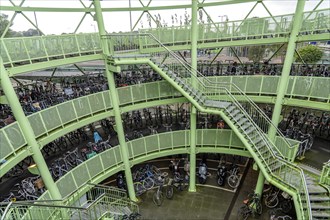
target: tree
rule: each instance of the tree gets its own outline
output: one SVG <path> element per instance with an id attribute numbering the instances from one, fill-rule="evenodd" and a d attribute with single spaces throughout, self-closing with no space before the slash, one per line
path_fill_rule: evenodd
<path id="1" fill-rule="evenodd" d="M 251 60 L 256 63 L 261 61 L 264 56 L 265 50 L 266 50 L 266 46 L 264 45 L 258 45 L 256 46 L 251 46 L 248 48 L 248 52 L 247 57 L 248 55 L 249 60 Z"/>
<path id="2" fill-rule="evenodd" d="M 2 36 L 2 35 L 10 21 L 8 19 L 8 15 L 7 15 L 0 13 L 0 36 Z M 9 29 L 5 35 L 4 37 L 9 37 L 11 36 L 11 32 L 13 32 Z M 13 24 L 9 25 L 12 26 L 12 25 Z"/>
<path id="3" fill-rule="evenodd" d="M 319 47 L 312 45 L 308 45 L 299 49 L 298 50 L 299 55 L 300 53 L 300 57 L 297 55 L 295 55 L 296 61 L 298 62 L 302 62 L 301 57 L 305 63 L 315 63 L 321 60 L 322 56 L 323 56 L 323 52 Z"/>

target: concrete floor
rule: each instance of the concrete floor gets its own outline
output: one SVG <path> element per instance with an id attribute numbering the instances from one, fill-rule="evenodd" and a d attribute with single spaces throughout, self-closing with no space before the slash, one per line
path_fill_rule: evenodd
<path id="1" fill-rule="evenodd" d="M 186 220 L 191 219 L 210 220 L 215 219 L 220 220 L 227 219 L 234 220 L 239 219 L 237 215 L 238 209 L 243 205 L 243 201 L 254 188 L 257 180 L 258 172 L 253 170 L 251 165 L 243 176 L 243 178 L 240 185 L 237 190 L 232 190 L 216 187 L 215 180 L 210 178 L 205 186 L 198 185 L 195 193 L 184 191 L 176 191 L 172 200 L 167 199 L 165 198 L 162 206 L 156 206 L 151 199 L 156 189 L 147 192 L 141 196 L 141 202 L 139 206 L 142 219 L 151 220 Z M 252 219 L 269 219 L 267 210 L 265 210 L 264 214 L 256 218 L 249 218 Z"/>

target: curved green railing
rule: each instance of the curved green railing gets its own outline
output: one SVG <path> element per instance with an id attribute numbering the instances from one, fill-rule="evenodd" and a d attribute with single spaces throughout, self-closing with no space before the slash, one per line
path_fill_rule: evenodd
<path id="1" fill-rule="evenodd" d="M 282 38 L 283 40 L 288 37 L 291 31 L 294 14 L 287 14 L 270 17 L 250 18 L 243 20 L 213 23 L 199 24 L 198 29 L 199 34 L 197 41 L 202 45 L 206 45 L 214 42 L 233 41 L 243 40 L 247 43 L 249 40 L 261 43 L 260 39 L 270 40 L 269 42 L 277 38 Z M 326 36 L 330 27 L 329 23 L 330 15 L 328 8 L 319 10 L 304 12 L 304 20 L 300 31 L 300 35 L 309 35 L 300 40 L 306 40 L 309 38 L 317 41 L 317 37 L 313 36 L 323 34 L 322 38 Z M 189 25 L 185 26 L 180 26 L 164 27 L 149 29 L 143 29 L 138 32 L 143 33 L 149 33 L 153 35 L 162 42 L 165 46 L 178 46 L 189 45 L 191 41 L 191 29 Z M 152 48 L 154 52 L 156 47 L 162 48 L 154 42 L 146 39 L 140 44 L 144 48 Z"/>
<path id="2" fill-rule="evenodd" d="M 328 162 L 324 163 L 324 165 L 322 169 L 322 172 L 320 178 L 319 183 L 323 186 L 328 190 L 328 193 L 330 193 L 330 159 Z"/>
<path id="3" fill-rule="evenodd" d="M 104 180 L 110 176 L 123 169 L 123 165 L 121 153 L 119 146 L 115 146 L 89 159 L 71 170 L 57 181 L 56 182 L 62 196 L 65 197 L 75 191 L 88 182 L 93 183 L 98 183 Z M 171 155 L 189 153 L 190 139 L 190 130 L 178 130 L 180 131 L 175 131 L 156 134 L 137 139 L 127 142 L 129 153 L 130 162 L 133 165 L 152 159 Z M 197 130 L 197 143 L 198 149 L 215 149 L 214 152 L 235 154 L 250 157 L 249 153 L 245 148 L 243 144 L 231 130 L 206 129 Z M 51 200 L 49 193 L 47 192 L 39 199 Z M 213 137 L 211 141 L 209 137 Z"/>
<path id="4" fill-rule="evenodd" d="M 38 36 L 28 37 L 8 38 L 4 38 L 0 40 L 0 54 L 2 58 L 5 65 L 9 64 L 10 67 L 13 67 L 17 65 L 27 64 L 31 64 L 36 62 L 47 61 L 54 59 L 62 58 L 63 59 L 74 56 L 81 56 L 100 53 L 102 52 L 100 45 L 99 37 L 98 33 L 93 33 L 91 34 L 70 34 L 56 35 Z"/>
<path id="5" fill-rule="evenodd" d="M 111 101 L 108 92 L 101 92 L 65 102 L 28 116 L 31 125 L 41 145 L 41 147 L 57 138 L 85 125 L 112 115 L 111 111 L 112 107 Z M 185 98 L 175 99 L 174 98 L 183 96 L 166 81 L 156 82 L 148 83 L 118 88 L 118 95 L 120 104 L 124 112 L 146 107 L 148 104 L 149 107 L 157 105 L 155 100 L 164 101 L 162 104 L 167 104 L 170 102 L 188 101 Z M 327 91 L 330 85 L 330 78 L 308 77 L 290 77 L 290 81 L 287 95 L 288 99 L 284 102 L 294 101 L 305 107 L 324 106 L 323 110 L 329 110 L 329 94 Z M 0 160 L 6 159 L 8 161 L 1 165 L 1 171 L 0 176 L 4 175 L 6 172 L 30 154 L 26 149 L 27 145 L 19 126 L 16 122 L 10 125 L 0 129 L 0 144 L 2 147 L 0 154 Z M 247 93 L 256 96 L 251 96 L 252 100 L 267 103 L 272 103 L 273 99 L 268 96 L 276 94 L 276 90 L 279 77 L 275 76 L 221 76 L 208 78 L 214 82 L 232 82 L 238 85 L 241 89 Z M 306 96 L 307 100 L 293 99 L 295 97 L 304 97 L 304 94 L 310 94 Z M 318 100 L 314 104 L 308 100 Z"/>
<path id="6" fill-rule="evenodd" d="M 98 33 L 92 33 L 90 34 L 72 34 L 54 35 L 0 39 L 0 54 L 6 67 L 13 68 L 18 66 L 38 63 L 48 61 L 50 67 L 54 65 L 49 61 L 74 57 L 81 57 L 96 54 L 102 54 Z M 226 46 L 250 44 L 253 40 L 254 44 L 267 43 L 283 43 L 288 41 L 288 35 L 290 34 L 292 22 L 294 14 L 288 14 L 271 17 L 255 18 L 249 18 L 244 20 L 215 23 L 199 24 L 199 36 L 198 41 L 201 48 L 219 47 L 220 42 L 230 41 L 231 45 Z M 297 41 L 307 41 L 328 40 L 329 20 L 329 9 L 323 9 L 310 12 L 304 12 L 304 20 L 299 34 L 303 36 Z M 189 49 L 191 31 L 189 26 L 174 27 L 161 27 L 154 29 L 143 29 L 138 32 L 143 33 L 151 33 L 163 43 L 168 46 L 178 46 L 171 49 Z M 138 45 L 143 52 L 154 51 L 162 51 L 162 48 L 154 42 L 145 40 L 133 42 Z M 121 44 L 127 41 L 127 45 L 134 43 L 128 38 L 122 38 L 120 41 Z M 20 68 L 12 72 L 20 73 L 27 72 Z M 80 60 L 73 59 L 71 63 L 76 63 Z M 62 64 L 57 62 L 57 66 Z M 41 69 L 36 66 L 35 69 Z M 46 64 L 43 68 L 47 68 Z"/>
<path id="7" fill-rule="evenodd" d="M 307 219 L 312 219 L 309 196 L 305 177 L 303 171 L 296 165 L 285 160 L 283 154 L 274 143 L 272 138 L 268 137 L 265 133 L 269 129 L 275 129 L 274 134 L 280 135 L 283 139 L 287 148 L 292 148 L 291 144 L 287 141 L 282 134 L 263 112 L 259 107 L 234 84 L 225 82 L 217 83 L 212 82 L 190 66 L 190 64 L 169 49 L 161 42 L 151 34 L 145 34 L 140 36 L 133 35 L 129 35 L 132 39 L 142 37 L 149 38 L 161 47 L 167 52 L 164 57 L 155 55 L 151 60 L 147 59 L 131 60 L 133 59 L 121 60 L 115 60 L 115 64 L 119 65 L 126 64 L 136 64 L 147 63 L 150 67 L 156 71 L 179 91 L 200 111 L 213 114 L 219 114 L 233 130 L 242 141 L 251 154 L 261 170 L 266 179 L 271 183 L 290 194 L 293 198 L 298 218 Z M 184 67 L 184 71 L 177 71 L 171 64 L 167 65 L 160 62 L 169 56 Z M 112 41 L 122 35 L 108 35 L 103 37 Z M 223 98 L 213 100 L 208 97 L 213 94 L 217 96 L 223 94 Z M 126 53 L 127 49 L 120 48 L 114 48 L 120 54 Z M 244 97 L 243 106 L 236 98 L 237 95 Z M 253 131 L 253 137 L 249 136 L 250 131 Z M 131 48 L 136 47 L 133 43 Z M 235 110 L 235 112 L 230 111 Z"/>

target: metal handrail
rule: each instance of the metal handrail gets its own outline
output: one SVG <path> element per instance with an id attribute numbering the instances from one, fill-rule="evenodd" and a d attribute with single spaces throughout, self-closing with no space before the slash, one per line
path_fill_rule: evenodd
<path id="1" fill-rule="evenodd" d="M 252 100 L 252 99 L 245 95 L 245 94 L 237 85 L 233 83 L 223 82 L 211 82 L 210 80 L 197 70 L 195 68 L 191 67 L 189 63 L 180 57 L 168 48 L 153 35 L 150 33 L 136 34 L 134 35 L 129 33 L 127 34 L 116 34 L 102 35 L 105 36 L 148 36 L 152 38 L 160 45 L 178 61 L 191 73 L 190 75 L 197 79 L 204 87 L 206 86 L 203 81 L 199 80 L 197 75 L 196 77 L 194 73 L 194 72 L 200 76 L 206 81 L 210 84 L 216 84 L 214 85 L 223 84 L 229 84 L 229 85 L 234 87 L 254 108 L 275 130 L 279 135 L 281 137 L 282 137 L 288 148 L 292 149 L 295 145 L 291 145 L 283 134 L 273 123 L 268 117 Z"/>
<path id="2" fill-rule="evenodd" d="M 144 34 L 138 34 L 138 36 L 150 36 L 180 63 L 191 73 L 190 75 L 196 79 L 199 83 L 201 85 L 205 88 L 213 88 L 218 89 L 220 88 L 225 90 L 227 95 L 231 98 L 239 109 L 243 112 L 250 122 L 254 124 L 255 128 L 259 131 L 263 140 L 266 144 L 271 152 L 273 158 L 275 158 L 281 161 L 281 165 L 287 166 L 293 170 L 297 171 L 301 181 L 304 193 L 303 193 L 307 204 L 307 208 L 308 216 L 311 217 L 311 210 L 310 203 L 307 186 L 304 174 L 302 170 L 297 166 L 285 160 L 284 160 L 283 156 L 279 157 L 273 150 L 273 147 L 269 145 L 271 143 L 274 147 L 274 145 L 265 135 L 261 130 L 254 122 L 237 100 L 227 89 L 228 88 L 221 87 L 207 86 L 197 75 L 198 74 L 212 85 L 213 84 L 229 84 L 227 83 L 213 83 L 208 80 L 205 76 L 194 69 L 188 64 L 179 57 L 174 52 L 169 49 L 164 45 L 156 38 L 152 34 L 146 33 Z M 228 83 L 233 85 L 243 96 L 247 98 L 248 102 L 259 112 L 261 111 L 263 113 L 262 116 L 266 116 L 255 104 L 252 100 L 245 95 L 234 83 Z M 271 175 L 278 179 L 286 185 L 296 190 L 297 196 L 298 201 L 303 205 L 300 195 L 300 190 L 295 186 L 282 181 L 273 174 Z M 101 37 L 122 36 L 132 36 L 132 34 L 117 34 L 115 35 L 105 35 Z M 288 142 L 282 133 L 279 133 L 284 137 L 283 139 L 287 141 L 288 146 L 292 147 Z M 265 162 L 270 173 L 273 171 L 268 166 L 266 160 Z M 277 131 L 278 129 L 271 122 L 270 124 L 274 126 Z M 304 213 L 304 211 L 302 208 L 301 212 Z M 269 117 L 265 117 L 269 121 Z M 275 145 L 275 149 L 278 150 Z M 194 73 L 196 71 L 196 76 Z M 261 157 L 263 160 L 265 158 Z"/>

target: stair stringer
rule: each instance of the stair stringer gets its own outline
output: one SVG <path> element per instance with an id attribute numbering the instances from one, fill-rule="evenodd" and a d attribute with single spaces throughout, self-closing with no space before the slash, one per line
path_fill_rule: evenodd
<path id="1" fill-rule="evenodd" d="M 207 109 L 201 105 L 192 97 L 179 85 L 170 77 L 162 69 L 152 62 L 153 61 L 148 60 L 148 65 L 156 71 L 185 97 L 196 107 L 199 111 L 212 114 L 219 114 L 236 134 L 250 153 L 254 159 L 268 182 L 288 193 L 294 199 L 294 204 L 298 219 L 306 219 L 306 216 L 303 216 L 303 210 L 302 201 L 300 196 L 300 192 L 293 187 L 288 184 L 285 184 L 285 181 L 281 180 L 280 178 L 273 175 L 269 167 L 268 166 L 269 171 L 262 162 L 263 158 L 260 158 L 253 149 L 253 145 L 250 144 L 248 139 L 246 139 L 239 129 L 239 127 L 236 127 L 232 120 L 221 110 Z M 298 167 L 281 158 L 274 154 L 274 159 L 279 160 L 284 163 L 296 169 L 303 171 Z"/>
<path id="2" fill-rule="evenodd" d="M 177 90 L 193 104 L 199 111 L 212 114 L 219 114 L 236 134 L 253 157 L 264 176 L 267 181 L 275 186 L 288 193 L 293 199 L 296 212 L 298 219 L 311 219 L 311 216 L 303 216 L 304 209 L 302 204 L 303 202 L 299 190 L 292 186 L 288 184 L 282 179 L 274 175 L 271 170 L 267 165 L 265 160 L 265 164 L 261 163 L 265 158 L 260 158 L 256 152 L 259 150 L 251 144 L 250 144 L 248 139 L 244 137 L 239 127 L 235 125 L 235 122 L 230 119 L 224 112 L 223 110 L 215 109 L 208 109 L 203 106 L 191 96 L 176 82 L 164 71 L 156 64 L 149 59 L 136 59 L 134 60 L 126 60 L 114 61 L 117 65 L 137 63 L 140 64 L 148 64 L 151 68 L 157 72 Z M 281 157 L 272 153 L 272 149 L 268 151 L 273 155 L 271 155 L 275 160 L 287 165 L 288 166 L 303 173 L 303 171 L 297 166 L 287 161 Z M 309 197 L 307 201 L 309 204 Z M 254 124 L 253 120 L 251 123 Z M 260 135 L 264 137 L 265 139 L 264 135 Z"/>

